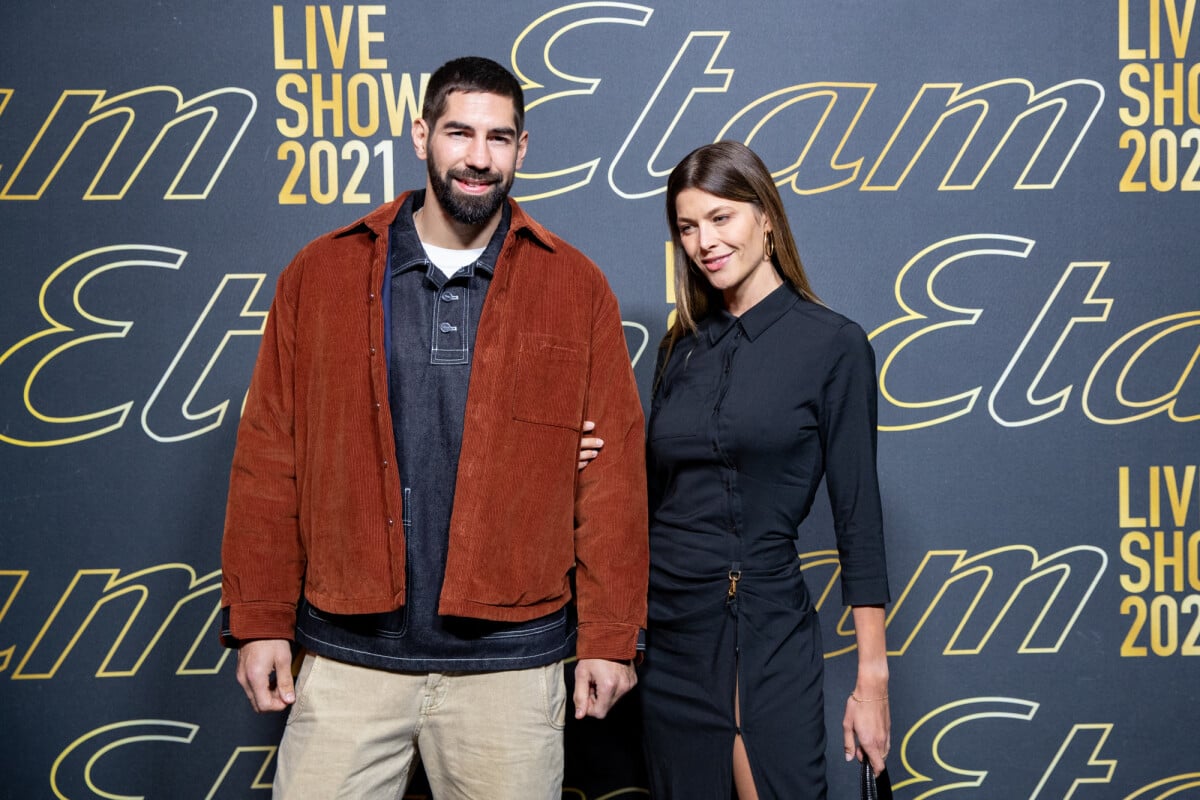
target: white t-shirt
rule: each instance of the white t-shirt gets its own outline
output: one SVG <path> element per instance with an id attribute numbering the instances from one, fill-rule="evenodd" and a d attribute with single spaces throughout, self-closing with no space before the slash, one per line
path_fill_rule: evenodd
<path id="1" fill-rule="evenodd" d="M 482 254 L 487 247 L 482 247 L 464 250 L 444 248 L 432 245 L 422 241 L 422 245 L 430 261 L 448 278 L 452 276 L 462 268 L 476 261 Z"/>

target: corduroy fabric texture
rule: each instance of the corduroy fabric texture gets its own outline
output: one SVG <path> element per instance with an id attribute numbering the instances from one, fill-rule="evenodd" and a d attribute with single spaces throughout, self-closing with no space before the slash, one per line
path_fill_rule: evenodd
<path id="1" fill-rule="evenodd" d="M 599 269 L 579 252 L 540 226 L 512 200 L 512 219 L 478 328 L 450 532 L 450 548 L 439 612 L 448 615 L 517 622 L 549 614 L 570 600 L 570 571 L 575 568 L 579 658 L 633 658 L 638 632 L 645 619 L 647 536 L 642 413 L 615 297 Z M 279 279 L 243 414 L 231 474 L 223 548 L 223 606 L 228 609 L 228 643 L 261 638 L 292 638 L 299 593 L 326 612 L 346 614 L 380 613 L 402 606 L 405 594 L 403 509 L 388 402 L 383 295 L 388 229 L 404 196 L 346 227 L 318 238 L 301 250 Z M 606 442 L 603 456 L 577 476 L 575 472 L 582 420 L 593 419 Z"/>

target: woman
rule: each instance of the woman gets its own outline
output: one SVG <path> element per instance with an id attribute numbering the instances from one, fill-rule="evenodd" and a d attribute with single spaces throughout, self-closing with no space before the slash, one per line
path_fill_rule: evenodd
<path id="1" fill-rule="evenodd" d="M 843 601 L 852 606 L 858 653 L 857 684 L 845 707 L 845 758 L 869 758 L 878 771 L 887 755 L 890 723 L 883 604 L 889 600 L 875 462 L 876 392 L 873 354 L 862 328 L 821 304 L 808 285 L 779 195 L 763 162 L 741 143 L 720 142 L 699 148 L 683 159 L 668 178 L 666 206 L 675 252 L 677 315 L 660 350 L 647 436 L 650 507 L 651 570 L 646 653 L 641 675 L 645 740 L 652 797 L 682 800 L 728 799 L 733 786 L 740 800 L 825 798 L 823 652 L 817 616 L 801 576 L 795 539 L 824 474 L 830 494 L 840 557 Z"/>

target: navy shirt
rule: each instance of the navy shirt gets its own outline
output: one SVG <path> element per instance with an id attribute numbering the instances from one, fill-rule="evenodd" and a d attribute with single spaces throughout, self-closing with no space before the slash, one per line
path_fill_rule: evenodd
<path id="1" fill-rule="evenodd" d="M 297 627 L 297 640 L 313 652 L 357 664 L 400 671 L 478 671 L 526 668 L 552 663 L 569 655 L 575 640 L 569 607 L 521 624 L 441 616 L 437 612 L 446 559 L 475 334 L 495 265 L 510 223 L 511 208 L 505 203 L 501 222 L 480 258 L 448 278 L 429 259 L 417 236 L 411 216 L 424 202 L 424 192 L 414 192 L 400 209 L 390 231 L 389 397 L 403 497 L 407 566 L 405 607 L 386 614 L 344 616 L 327 614 L 302 602 Z"/>

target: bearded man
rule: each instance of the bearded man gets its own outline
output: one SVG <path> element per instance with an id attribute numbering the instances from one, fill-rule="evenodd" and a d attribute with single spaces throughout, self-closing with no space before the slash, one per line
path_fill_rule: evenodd
<path id="1" fill-rule="evenodd" d="M 238 649 L 238 680 L 258 712 L 291 709 L 278 754 L 275 798 L 400 798 L 419 756 L 436 798 L 560 798 L 566 699 L 563 661 L 575 653 L 575 716 L 602 717 L 636 681 L 632 663 L 645 617 L 647 545 L 642 413 L 615 298 L 596 265 L 531 218 L 508 194 L 528 145 L 521 86 L 508 70 L 488 59 L 469 57 L 448 62 L 431 75 L 422 112 L 411 128 L 415 154 L 428 165 L 425 189 L 408 193 L 304 247 L 281 274 L 245 405 L 232 466 L 223 548 L 222 642 Z M 605 457 L 576 476 L 583 420 L 606 431 Z M 295 684 L 291 669 L 294 651 L 303 654 Z"/>

